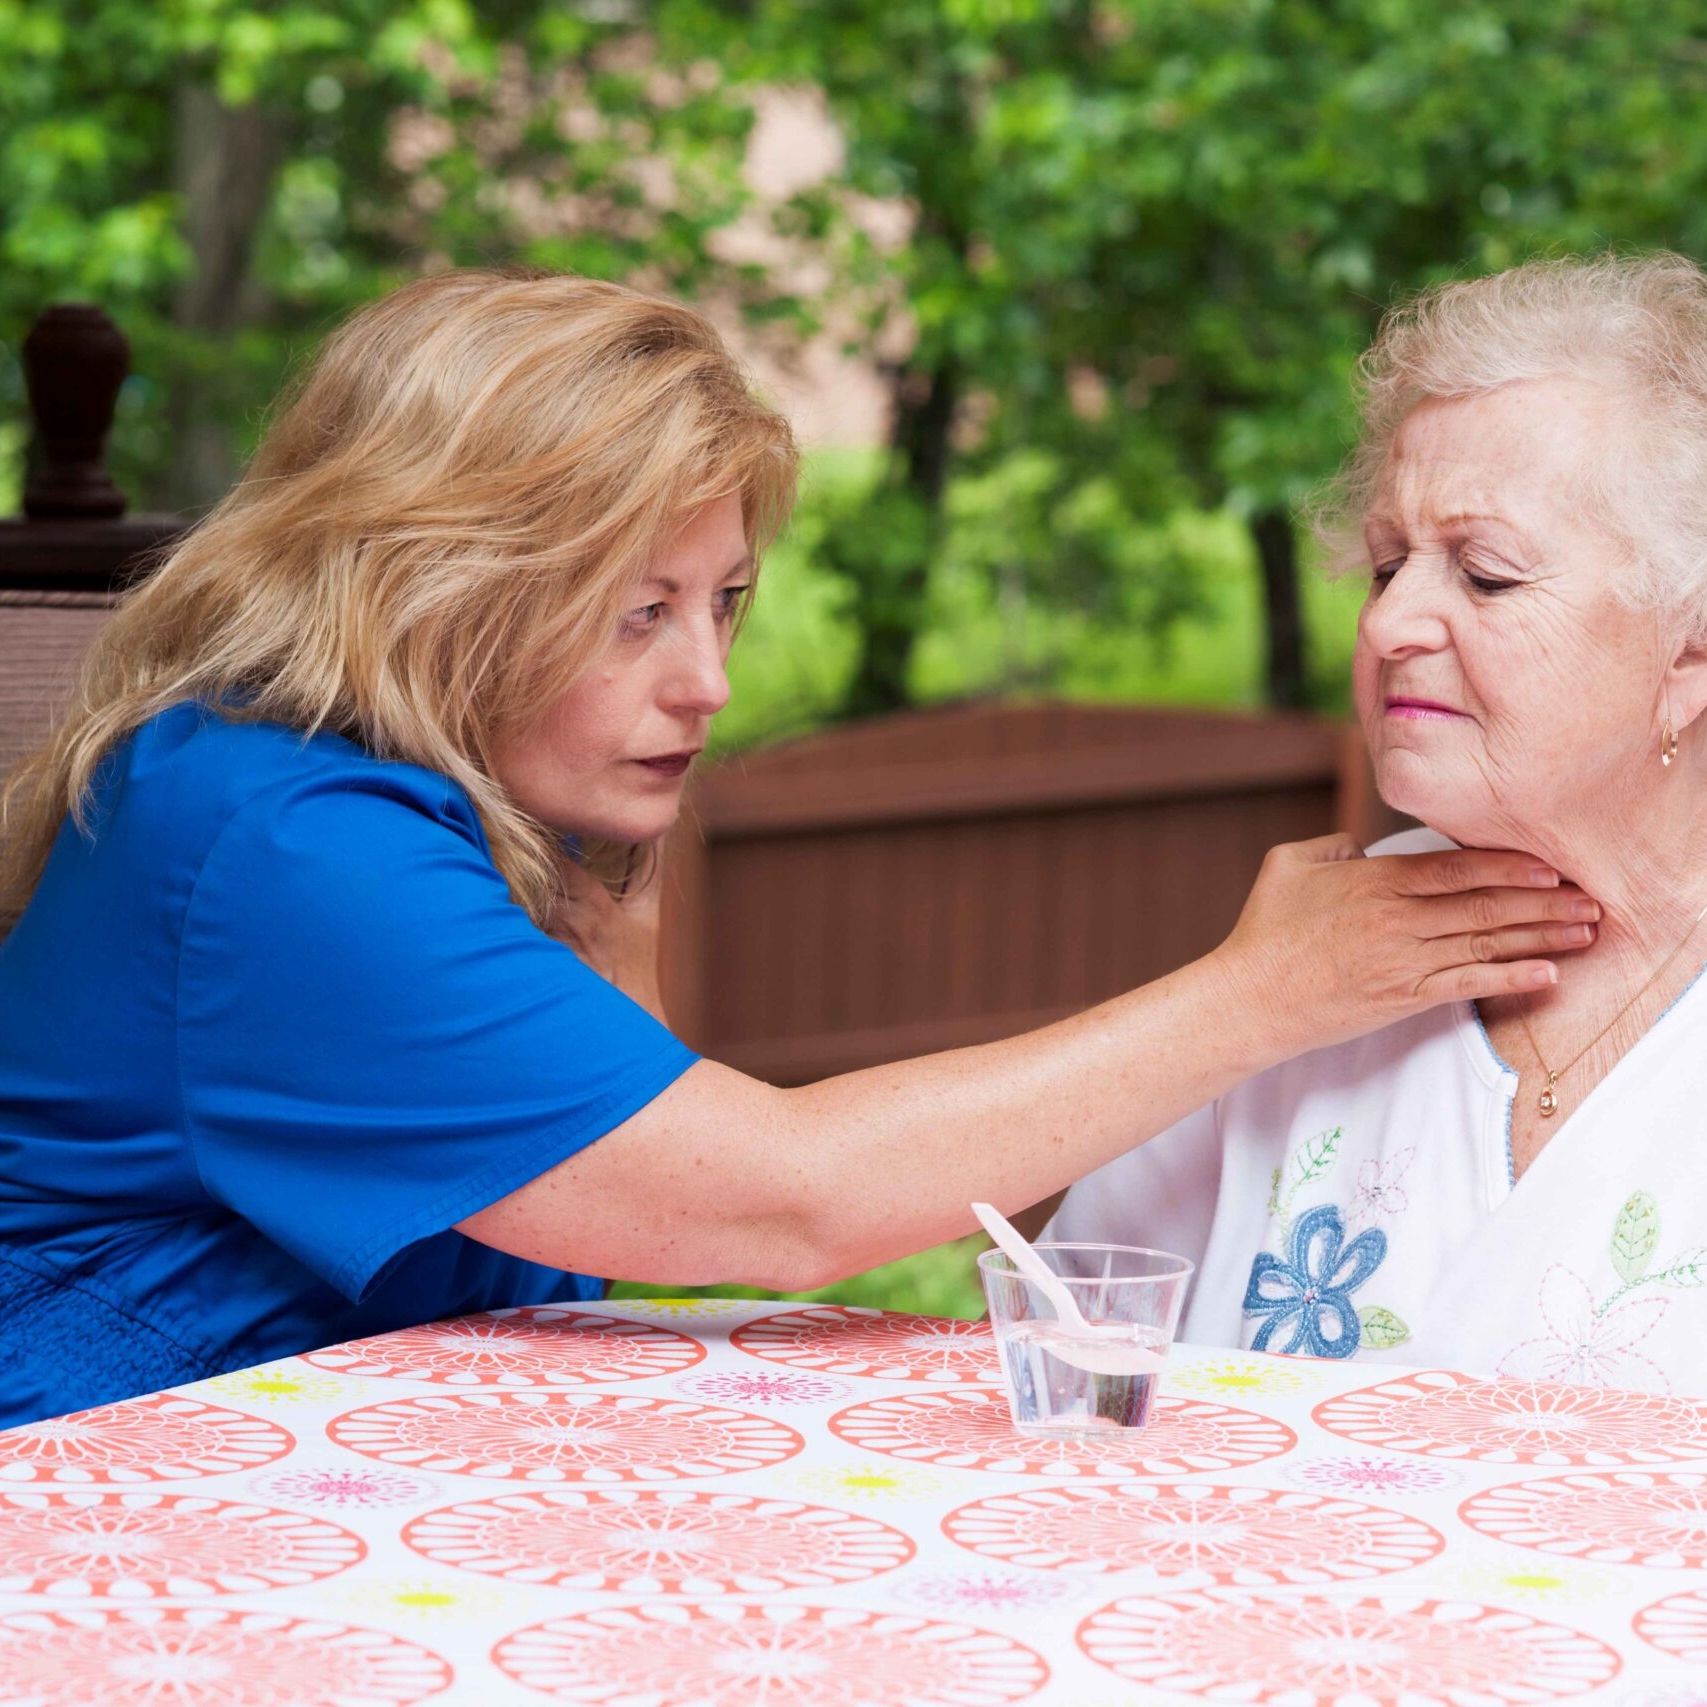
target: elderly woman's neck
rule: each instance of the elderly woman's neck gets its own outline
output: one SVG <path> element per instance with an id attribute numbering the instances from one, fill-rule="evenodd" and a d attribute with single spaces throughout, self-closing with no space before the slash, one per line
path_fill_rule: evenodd
<path id="1" fill-rule="evenodd" d="M 1707 777 L 1679 776 L 1649 790 L 1646 801 L 1620 801 L 1603 811 L 1584 811 L 1571 822 L 1519 831 L 1514 827 L 1500 845 L 1518 846 L 1548 861 L 1600 903 L 1603 911 L 1595 944 L 1572 960 L 1644 975 L 1682 943 L 1707 902 Z M 1706 921 L 1697 935 L 1707 944 Z"/>

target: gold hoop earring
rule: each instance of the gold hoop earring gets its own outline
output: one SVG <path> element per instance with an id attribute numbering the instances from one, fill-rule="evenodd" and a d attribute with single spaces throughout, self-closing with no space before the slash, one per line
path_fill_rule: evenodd
<path id="1" fill-rule="evenodd" d="M 1678 751 L 1678 738 L 1671 722 L 1668 717 L 1664 722 L 1660 745 L 1660 756 L 1662 767 L 1668 767 L 1673 763 Z"/>

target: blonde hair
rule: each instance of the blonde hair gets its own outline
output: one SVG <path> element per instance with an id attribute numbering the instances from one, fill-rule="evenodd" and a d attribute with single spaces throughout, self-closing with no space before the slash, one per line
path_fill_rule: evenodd
<path id="1" fill-rule="evenodd" d="M 1538 259 L 1492 276 L 1437 285 L 1390 309 L 1358 367 L 1361 441 L 1316 505 L 1313 519 L 1331 568 L 1342 571 L 1367 562 L 1362 527 L 1391 445 L 1404 419 L 1425 400 L 1471 397 L 1522 380 L 1577 379 L 1596 385 L 1624 404 L 1624 427 L 1598 446 L 1582 490 L 1570 495 L 1624 550 L 1617 589 L 1633 604 L 1683 613 L 1692 631 L 1707 628 L 1707 272 L 1675 252 Z"/>
<path id="2" fill-rule="evenodd" d="M 685 306 L 610 283 L 536 272 L 460 271 L 414 282 L 358 312 L 333 334 L 283 404 L 243 479 L 148 579 L 121 600 L 87 656 L 70 708 L 44 746 L 17 767 L 0 802 L 0 933 L 17 918 L 36 887 L 67 812 L 87 834 L 92 780 L 104 755 L 154 714 L 184 699 L 221 702 L 224 715 L 344 734 L 380 758 L 413 762 L 455 779 L 472 797 L 513 897 L 542 925 L 560 893 L 553 834 L 520 809 L 491 774 L 494 738 L 530 722 L 576 673 L 602 653 L 649 562 L 699 507 L 738 494 L 755 563 L 791 509 L 798 456 L 787 422 L 752 396 L 742 372 L 707 319 Z M 631 850 L 604 850 L 619 871 Z"/>

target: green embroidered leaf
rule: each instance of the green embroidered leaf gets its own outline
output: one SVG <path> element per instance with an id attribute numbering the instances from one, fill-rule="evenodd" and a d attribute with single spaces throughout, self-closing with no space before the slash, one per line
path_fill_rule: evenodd
<path id="1" fill-rule="evenodd" d="M 1280 1203 L 1280 1188 L 1282 1176 L 1281 1169 L 1277 1167 L 1272 1171 L 1271 1188 L 1267 1207 L 1269 1215 L 1275 1215 L 1279 1213 Z"/>
<path id="2" fill-rule="evenodd" d="M 1409 1328 L 1395 1313 L 1383 1307 L 1367 1306 L 1358 1310 L 1357 1315 L 1360 1326 L 1360 1343 L 1376 1349 L 1388 1349 L 1406 1343 L 1412 1337 Z"/>
<path id="3" fill-rule="evenodd" d="M 1707 1247 L 1697 1247 L 1687 1251 L 1672 1261 L 1661 1273 L 1654 1277 L 1663 1283 L 1679 1287 L 1696 1287 L 1707 1285 Z"/>
<path id="4" fill-rule="evenodd" d="M 1652 1196 L 1644 1191 L 1637 1191 L 1628 1198 L 1618 1214 L 1612 1236 L 1611 1252 L 1613 1267 L 1626 1283 L 1638 1281 L 1647 1268 L 1659 1239 L 1659 1220 L 1657 1206 Z"/>
<path id="5" fill-rule="evenodd" d="M 1343 1128 L 1337 1127 L 1318 1134 L 1305 1142 L 1293 1156 L 1294 1190 L 1324 1175 L 1334 1163 L 1343 1137 Z"/>

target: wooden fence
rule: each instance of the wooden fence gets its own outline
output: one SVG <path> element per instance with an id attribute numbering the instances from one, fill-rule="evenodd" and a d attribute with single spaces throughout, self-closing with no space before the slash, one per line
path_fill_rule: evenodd
<path id="1" fill-rule="evenodd" d="M 905 1056 L 993 1039 L 1053 1020 L 1173 969 L 1213 947 L 1230 927 L 1270 845 L 1346 828 L 1371 841 L 1397 824 L 1372 794 L 1361 739 L 1343 725 L 1305 716 L 1243 716 L 1153 709 L 976 705 L 899 715 L 754 752 L 723 764 L 697 781 L 666 874 L 666 1002 L 677 1029 L 702 1052 L 774 1083 L 796 1083 Z"/>

